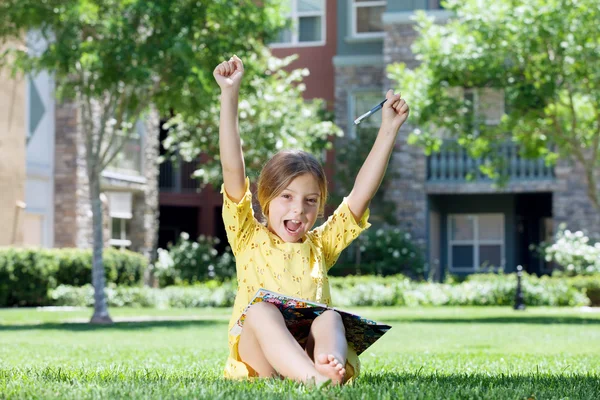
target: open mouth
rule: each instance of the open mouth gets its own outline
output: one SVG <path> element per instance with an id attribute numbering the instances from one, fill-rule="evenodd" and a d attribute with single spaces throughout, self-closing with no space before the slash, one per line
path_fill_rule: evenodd
<path id="1" fill-rule="evenodd" d="M 295 220 L 291 219 L 293 220 L 284 220 L 284 225 L 287 232 L 292 235 L 296 235 L 300 233 L 303 225 L 301 221 Z"/>

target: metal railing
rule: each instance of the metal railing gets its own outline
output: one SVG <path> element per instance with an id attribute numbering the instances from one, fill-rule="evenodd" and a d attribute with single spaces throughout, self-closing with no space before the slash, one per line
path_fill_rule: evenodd
<path id="1" fill-rule="evenodd" d="M 475 159 L 468 156 L 466 149 L 460 147 L 453 141 L 446 141 L 442 146 L 441 152 L 430 155 L 427 159 L 427 181 L 432 182 L 456 182 L 479 181 L 492 181 L 489 177 L 480 170 L 480 166 L 487 164 L 491 160 L 484 158 Z M 504 163 L 500 172 L 508 177 L 512 181 L 537 180 L 551 180 L 555 178 L 554 167 L 546 165 L 544 159 L 528 159 L 519 155 L 518 146 L 512 143 L 508 143 L 498 146 L 497 155 L 503 159 Z"/>
<path id="2" fill-rule="evenodd" d="M 198 166 L 198 162 L 187 162 L 180 160 L 173 161 L 167 160 L 160 164 L 159 185 L 160 191 L 174 193 L 193 193 L 198 191 L 200 187 L 199 181 L 191 176 Z"/>

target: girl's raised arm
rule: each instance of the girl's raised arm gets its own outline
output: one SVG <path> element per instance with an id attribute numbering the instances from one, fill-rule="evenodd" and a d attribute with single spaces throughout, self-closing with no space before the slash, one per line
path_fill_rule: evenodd
<path id="1" fill-rule="evenodd" d="M 242 60 L 234 55 L 230 60 L 220 63 L 212 73 L 221 89 L 221 100 L 219 134 L 220 156 L 225 190 L 230 199 L 237 203 L 243 198 L 245 191 L 245 167 L 238 126 L 238 105 L 240 85 L 244 71 Z"/>
<path id="2" fill-rule="evenodd" d="M 407 119 L 409 112 L 409 107 L 399 94 L 394 94 L 392 90 L 389 90 L 386 95 L 387 100 L 384 104 L 382 110 L 382 122 L 374 144 L 361 168 L 355 180 L 354 186 L 347 198 L 347 204 L 356 221 L 360 221 L 370 202 L 380 185 L 388 165 L 389 159 L 392 153 L 399 128 Z"/>

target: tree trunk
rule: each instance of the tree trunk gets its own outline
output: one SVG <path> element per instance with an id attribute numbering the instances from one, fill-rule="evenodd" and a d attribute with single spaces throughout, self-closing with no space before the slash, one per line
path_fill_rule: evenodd
<path id="1" fill-rule="evenodd" d="M 96 324 L 109 324 L 113 322 L 108 312 L 108 308 L 105 293 L 105 273 L 103 263 L 103 250 L 104 246 L 103 233 L 103 223 L 102 206 L 100 196 L 100 179 L 88 162 L 88 172 L 90 191 L 90 199 L 92 208 L 93 222 L 93 250 L 92 273 L 92 282 L 94 289 L 94 313 L 90 322 Z"/>

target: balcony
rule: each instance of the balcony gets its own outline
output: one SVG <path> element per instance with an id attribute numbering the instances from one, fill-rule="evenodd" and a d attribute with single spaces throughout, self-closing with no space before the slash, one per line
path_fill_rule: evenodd
<path id="1" fill-rule="evenodd" d="M 474 159 L 468 156 L 466 150 L 457 146 L 454 141 L 448 141 L 443 144 L 440 152 L 427 157 L 427 181 L 448 183 L 453 182 L 493 182 L 490 178 L 479 170 L 479 166 L 487 164 L 487 158 Z M 555 179 L 554 168 L 546 166 L 543 159 L 527 159 L 519 155 L 518 146 L 512 143 L 508 143 L 499 146 L 498 151 L 506 162 L 502 172 L 509 176 L 510 181 L 546 181 Z"/>
<path id="2" fill-rule="evenodd" d="M 179 160 L 174 161 L 168 160 L 161 164 L 160 164 L 159 187 L 160 192 L 173 193 L 195 193 L 199 191 L 200 186 L 199 181 L 191 176 L 198 166 L 198 162 L 186 162 Z"/>

